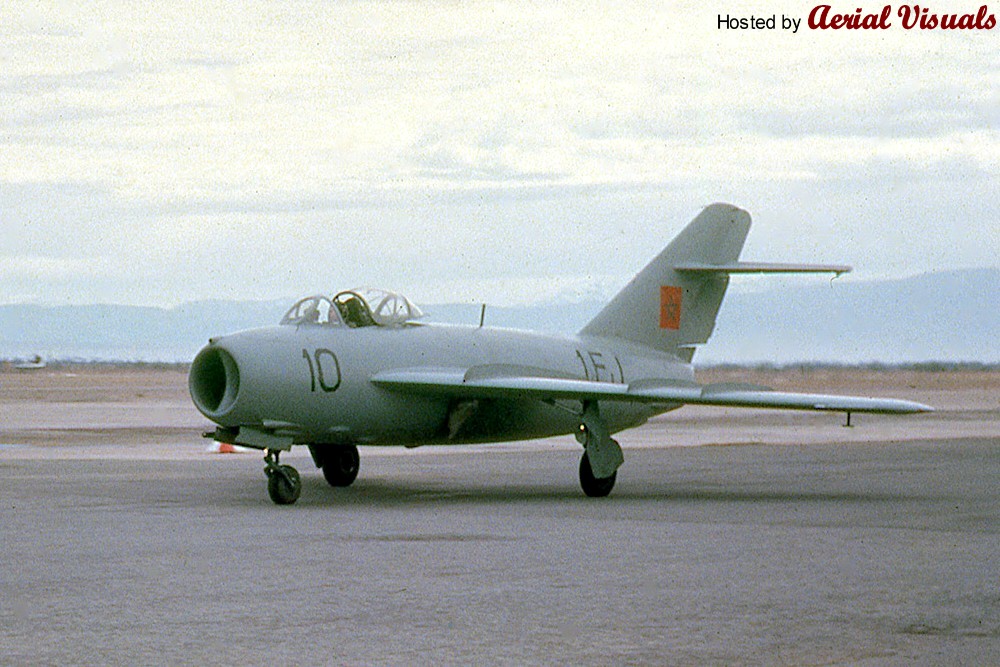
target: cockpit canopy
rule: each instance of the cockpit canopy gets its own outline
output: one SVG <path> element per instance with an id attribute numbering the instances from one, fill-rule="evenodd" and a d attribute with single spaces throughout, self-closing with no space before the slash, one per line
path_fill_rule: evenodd
<path id="1" fill-rule="evenodd" d="M 370 288 L 358 288 L 339 292 L 333 299 L 320 295 L 310 296 L 297 301 L 281 320 L 281 325 L 298 325 L 347 326 L 353 328 L 370 326 L 399 327 L 423 316 L 423 312 L 403 295 L 385 290 Z"/>

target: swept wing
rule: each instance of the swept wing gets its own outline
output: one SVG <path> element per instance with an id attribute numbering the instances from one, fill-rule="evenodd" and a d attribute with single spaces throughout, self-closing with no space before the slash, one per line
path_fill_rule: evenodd
<path id="1" fill-rule="evenodd" d="M 653 379 L 640 380 L 627 384 L 615 384 L 568 378 L 498 372 L 492 374 L 474 366 L 470 369 L 446 368 L 412 368 L 377 372 L 370 380 L 378 386 L 408 393 L 466 398 L 530 398 L 539 400 L 622 401 L 667 404 L 682 404 L 843 412 L 854 413 L 906 414 L 933 411 L 929 406 L 909 400 L 820 394 L 781 392 L 758 386 L 733 384 L 705 385 Z"/>

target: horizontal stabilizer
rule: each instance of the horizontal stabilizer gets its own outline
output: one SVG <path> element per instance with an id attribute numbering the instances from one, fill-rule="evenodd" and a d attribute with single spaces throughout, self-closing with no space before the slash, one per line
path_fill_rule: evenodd
<path id="1" fill-rule="evenodd" d="M 674 266 L 675 271 L 684 273 L 721 274 L 739 274 L 758 273 L 762 274 L 781 273 L 833 273 L 840 275 L 851 271 L 852 267 L 845 265 L 798 264 L 751 262 L 735 262 L 724 264 L 686 263 Z"/>
<path id="2" fill-rule="evenodd" d="M 377 386 L 404 392 L 458 398 L 530 399 L 551 401 L 561 399 L 586 401 L 607 400 L 644 403 L 713 405 L 718 406 L 893 414 L 904 414 L 934 411 L 930 406 L 907 400 L 833 395 L 780 392 L 740 385 L 710 385 L 705 387 L 691 383 L 677 383 L 666 380 L 640 380 L 629 385 L 551 377 L 527 376 L 499 376 L 467 379 L 465 369 L 429 368 L 413 368 L 379 372 L 370 379 Z"/>

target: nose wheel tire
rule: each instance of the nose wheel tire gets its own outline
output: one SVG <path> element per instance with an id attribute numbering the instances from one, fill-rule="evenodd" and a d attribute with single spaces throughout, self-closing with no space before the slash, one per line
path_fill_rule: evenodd
<path id="1" fill-rule="evenodd" d="M 301 495 L 302 485 L 299 473 L 294 467 L 287 465 L 278 465 L 278 452 L 269 450 L 265 457 L 266 466 L 265 470 L 268 480 L 268 492 L 271 499 L 275 504 L 283 505 L 295 503 Z"/>
<path id="2" fill-rule="evenodd" d="M 280 465 L 277 470 L 268 471 L 268 493 L 273 502 L 280 505 L 295 503 L 301 494 L 302 486 L 299 474 L 294 467 L 287 465 Z"/>
<path id="3" fill-rule="evenodd" d="M 353 445 L 340 445 L 326 448 L 323 453 L 322 470 L 324 477 L 331 487 L 346 487 L 351 485 L 355 480 L 358 474 L 360 465 L 360 459 L 357 447 Z"/>
<path id="4" fill-rule="evenodd" d="M 615 484 L 617 472 L 605 478 L 596 478 L 593 473 L 587 453 L 584 453 L 580 462 L 579 474 L 581 486 L 586 496 L 591 497 L 605 497 L 609 495 Z"/>

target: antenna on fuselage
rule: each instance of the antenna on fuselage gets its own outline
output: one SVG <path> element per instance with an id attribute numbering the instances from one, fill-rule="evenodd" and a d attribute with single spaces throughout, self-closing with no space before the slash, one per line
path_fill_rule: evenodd
<path id="1" fill-rule="evenodd" d="M 482 328 L 484 325 L 486 306 L 484 302 L 481 306 L 481 311 L 480 315 L 479 328 Z"/>

